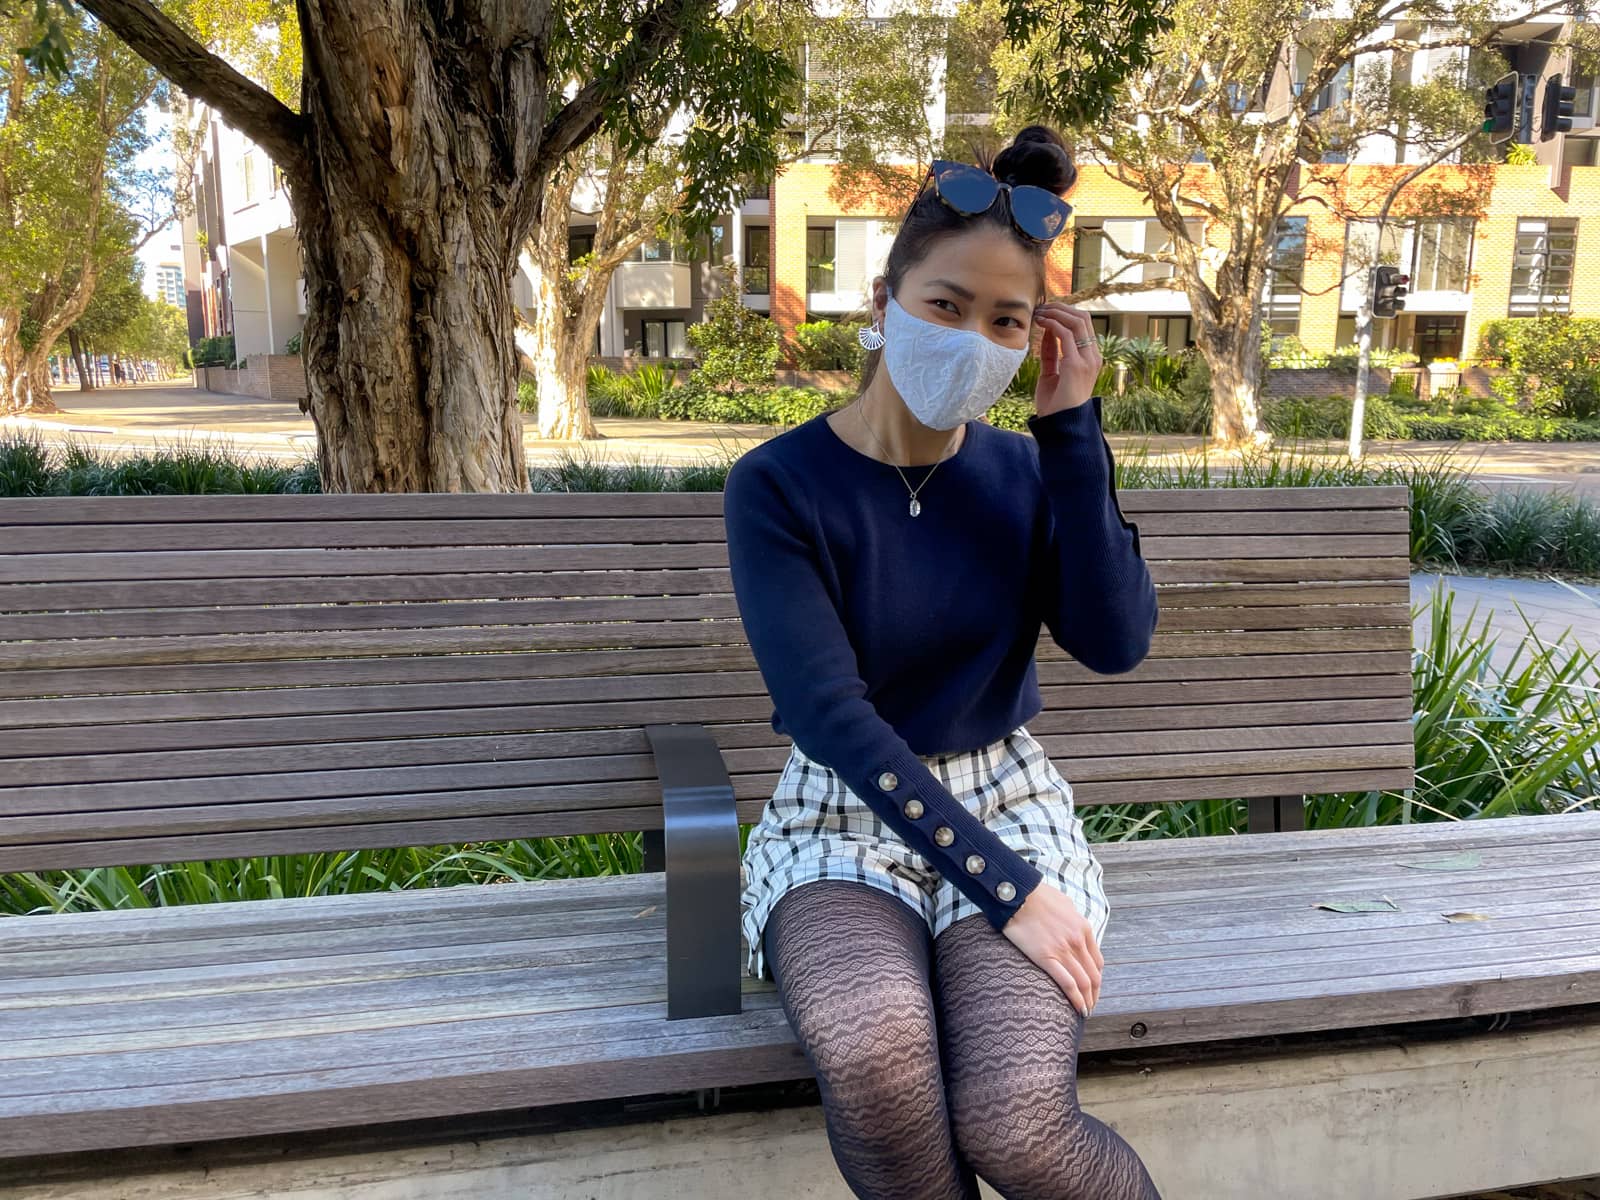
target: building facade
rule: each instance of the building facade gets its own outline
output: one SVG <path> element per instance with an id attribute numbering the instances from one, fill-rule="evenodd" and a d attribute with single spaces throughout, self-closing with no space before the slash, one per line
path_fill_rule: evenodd
<path id="1" fill-rule="evenodd" d="M 1578 92 L 1572 132 L 1534 143 L 1535 161 L 1525 165 L 1433 168 L 1430 181 L 1457 176 L 1474 191 L 1469 213 L 1411 211 L 1387 229 L 1380 248 L 1371 225 L 1345 222 L 1325 205 L 1307 201 L 1292 208 L 1279 225 L 1271 287 L 1262 298 L 1265 322 L 1276 339 L 1295 338 L 1309 351 L 1328 351 L 1354 342 L 1357 310 L 1374 256 L 1398 264 L 1413 277 L 1406 310 L 1397 320 L 1375 323 L 1375 344 L 1416 352 L 1426 361 L 1472 354 L 1484 322 L 1549 312 L 1600 317 L 1600 98 L 1594 78 L 1567 76 Z M 801 321 L 862 318 L 872 277 L 882 270 L 904 199 L 870 195 L 836 196 L 837 165 L 823 154 L 785 165 L 768 185 L 755 188 L 688 253 L 665 242 L 647 242 L 614 275 L 592 353 L 608 360 L 692 358 L 686 334 L 718 289 L 715 263 L 734 265 L 745 305 L 770 314 L 787 338 Z M 258 146 L 213 118 L 195 171 L 196 212 L 184 227 L 184 282 L 195 336 L 233 333 L 237 354 L 284 353 L 303 323 L 305 307 L 293 222 L 279 172 Z M 1169 237 L 1139 195 L 1087 160 L 1072 195 L 1074 231 L 1050 249 L 1046 285 L 1053 296 L 1081 292 L 1104 280 L 1147 282 L 1152 289 L 1083 301 L 1101 332 L 1160 339 L 1176 352 L 1193 342 L 1194 330 L 1185 291 L 1159 285 L 1172 277 L 1172 267 L 1129 262 L 1117 253 L 1160 250 Z M 1368 138 L 1328 165 L 1353 190 L 1382 187 L 1406 158 L 1390 138 Z M 1554 17 L 1524 25 L 1501 50 L 1517 69 L 1542 79 L 1568 64 L 1549 47 L 1565 26 Z M 569 252 L 574 259 L 591 247 L 596 222 L 592 198 L 576 195 L 569 216 Z M 1459 51 L 1434 51 L 1404 64 L 1413 81 L 1462 66 Z M 927 110 L 935 145 L 947 123 L 983 124 L 983 115 L 946 114 L 942 87 Z M 1286 55 L 1284 73 L 1259 100 L 1270 105 L 1274 89 L 1299 89 L 1300 56 Z M 515 302 L 528 311 L 534 292 L 527 261 L 515 282 Z M 1348 94 L 1348 79 L 1327 88 L 1330 106 Z"/>

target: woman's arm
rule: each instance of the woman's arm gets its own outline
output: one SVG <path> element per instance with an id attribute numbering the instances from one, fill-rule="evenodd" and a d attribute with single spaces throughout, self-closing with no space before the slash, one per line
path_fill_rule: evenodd
<path id="1" fill-rule="evenodd" d="M 1154 585 L 1140 550 L 1137 527 L 1123 518 L 1115 494 L 1112 453 L 1101 427 L 1101 397 L 1093 396 L 1081 404 L 1028 418 L 1028 426 L 1037 443 L 1050 529 L 1038 573 L 1043 620 L 1055 643 L 1097 674 L 1114 674 L 1132 670 L 1147 656 L 1159 616 Z"/>
<path id="2" fill-rule="evenodd" d="M 1001 929 L 1042 879 L 1042 874 L 961 805 L 868 700 L 854 649 L 821 578 L 811 532 L 790 501 L 777 467 L 745 457 L 729 471 L 724 494 L 725 525 L 734 590 L 748 640 L 774 704 L 792 738 L 804 753 L 836 771 L 850 789 L 909 845 L 982 910 L 996 929 Z M 932 834 L 943 825 L 955 834 L 949 846 L 938 845 Z M 981 872 L 969 873 L 966 862 L 974 853 L 984 860 Z M 1016 889 L 1010 899 L 1001 899 L 994 890 L 1005 881 Z M 908 816 L 906 805 L 920 801 L 920 816 Z"/>

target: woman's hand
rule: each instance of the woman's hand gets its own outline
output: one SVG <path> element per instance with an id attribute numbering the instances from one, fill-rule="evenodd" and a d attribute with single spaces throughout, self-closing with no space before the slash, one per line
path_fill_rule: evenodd
<path id="1" fill-rule="evenodd" d="M 1031 960 L 1053 978 L 1076 1008 L 1087 1017 L 1097 1003 L 1100 990 L 1103 959 L 1091 925 L 1064 892 L 1047 880 L 1041 880 L 1002 927 L 1001 932 Z"/>
<path id="2" fill-rule="evenodd" d="M 1098 342 L 1089 314 L 1060 302 L 1046 302 L 1034 310 L 1033 317 L 1042 334 L 1038 352 L 1042 366 L 1035 396 L 1037 414 L 1042 415 L 1078 406 L 1089 399 L 1103 364 Z M 1088 345 L 1077 344 L 1086 340 Z"/>

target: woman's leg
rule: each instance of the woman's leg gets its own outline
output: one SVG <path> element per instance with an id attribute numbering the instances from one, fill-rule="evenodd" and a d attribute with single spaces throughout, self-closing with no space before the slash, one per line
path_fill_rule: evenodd
<path id="1" fill-rule="evenodd" d="M 952 1127 L 959 1150 L 980 1176 L 1008 1200 L 1159 1200 L 1159 1193 L 1135 1150 L 1114 1131 L 1079 1108 L 1076 1090 L 1078 1052 L 1084 1019 L 1052 979 L 978 913 L 953 922 L 934 940 L 934 959 Z"/>
<path id="2" fill-rule="evenodd" d="M 930 935 L 925 919 L 901 899 L 869 884 L 824 878 L 800 884 L 785 893 L 773 907 L 763 933 L 764 948 L 787 1016 L 817 1077 L 831 1149 L 847 1185 L 862 1200 L 977 1200 L 976 1180 L 954 1149 L 946 1107 L 930 974 Z"/>

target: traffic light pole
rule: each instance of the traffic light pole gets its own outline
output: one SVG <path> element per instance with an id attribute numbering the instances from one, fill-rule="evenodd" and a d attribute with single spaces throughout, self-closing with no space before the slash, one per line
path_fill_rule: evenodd
<path id="1" fill-rule="evenodd" d="M 1357 336 L 1358 360 L 1348 439 L 1348 452 L 1352 462 L 1360 461 L 1363 451 L 1364 419 L 1371 364 L 1372 310 L 1377 263 L 1366 267 L 1357 314 Z M 1377 217 L 1374 249 L 1381 247 L 1383 231 L 1395 200 L 1413 182 L 1427 171 L 1465 146 L 1478 131 L 1474 130 L 1463 134 L 1443 146 L 1429 160 L 1414 166 L 1392 185 L 1381 206 Z"/>

